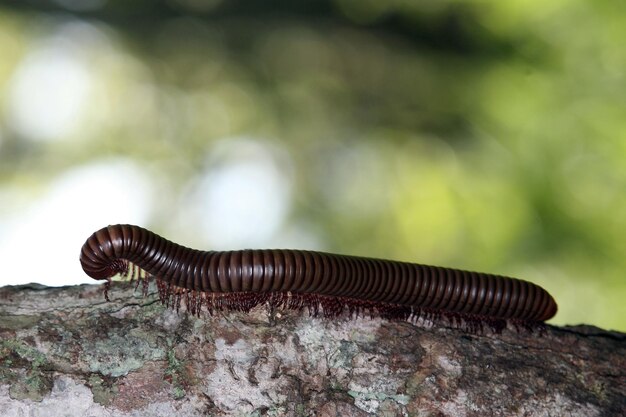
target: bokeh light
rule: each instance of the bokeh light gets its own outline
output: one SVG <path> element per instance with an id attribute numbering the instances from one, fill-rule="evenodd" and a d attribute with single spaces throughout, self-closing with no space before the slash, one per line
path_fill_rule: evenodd
<path id="1" fill-rule="evenodd" d="M 250 139 L 234 138 L 216 143 L 208 157 L 206 170 L 201 173 L 181 203 L 179 226 L 182 230 L 201 230 L 200 236 L 204 236 L 203 245 L 221 250 L 259 247 L 277 236 L 289 213 L 291 202 L 291 168 L 289 159 L 279 150 Z"/>
<path id="2" fill-rule="evenodd" d="M 3 201 L 22 201 L 2 213 L 0 220 L 0 255 L 3 260 L 3 279 L 12 284 L 35 282 L 50 285 L 70 285 L 89 281 L 76 261 L 85 238 L 98 229 L 109 224 L 125 223 L 142 224 L 148 220 L 153 202 L 151 192 L 152 184 L 145 174 L 132 161 L 120 160 L 93 161 L 90 165 L 73 167 L 51 181 L 39 195 L 31 199 L 19 195 L 22 190 L 14 188 L 0 191 Z"/>

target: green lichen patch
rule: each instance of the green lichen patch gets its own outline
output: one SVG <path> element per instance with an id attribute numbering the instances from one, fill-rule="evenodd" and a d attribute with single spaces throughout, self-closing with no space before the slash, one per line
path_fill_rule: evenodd
<path id="1" fill-rule="evenodd" d="M 304 405 L 302 404 L 296 404 L 295 408 L 295 412 L 296 416 L 305 416 L 307 412 L 307 411 Z"/>
<path id="2" fill-rule="evenodd" d="M 338 367 L 349 368 L 355 356 L 359 353 L 359 349 L 356 343 L 351 342 L 346 340 L 341 340 L 338 348 L 334 355 L 329 359 L 329 365 L 332 367 Z"/>
<path id="3" fill-rule="evenodd" d="M 46 373 L 39 371 L 27 371 L 22 375 L 16 375 L 18 376 L 17 380 L 13 382 L 9 388 L 9 395 L 12 399 L 17 400 L 30 399 L 30 400 L 39 402 L 43 400 L 45 396 L 51 392 L 53 383 L 52 378 Z"/>
<path id="4" fill-rule="evenodd" d="M 39 322 L 39 317 L 30 315 L 7 315 L 9 316 L 2 315 L 0 318 L 0 328 L 4 330 L 14 330 L 28 329 L 33 327 Z"/>
<path id="5" fill-rule="evenodd" d="M 371 413 L 378 413 L 382 404 L 389 401 L 404 406 L 408 404 L 410 397 L 404 394 L 389 394 L 382 392 L 366 392 L 351 390 L 347 392 L 355 401 L 355 405 L 359 408 Z"/>
<path id="6" fill-rule="evenodd" d="M 10 384 L 9 395 L 14 399 L 30 399 L 34 401 L 40 401 L 52 390 L 52 379 L 45 370 L 49 365 L 44 354 L 31 346 L 17 339 L 10 339 L 0 342 L 0 377 Z"/>
<path id="7" fill-rule="evenodd" d="M 349 390 L 347 394 L 356 399 L 357 398 L 367 400 L 375 400 L 382 401 L 387 399 L 391 399 L 401 404 L 406 405 L 408 402 L 409 398 L 407 395 L 399 394 L 391 395 L 381 392 L 358 392 L 353 390 Z"/>
<path id="8" fill-rule="evenodd" d="M 97 374 L 92 374 L 88 380 L 88 385 L 90 386 L 93 396 L 94 403 L 95 402 L 105 406 L 109 405 L 117 395 L 119 391 L 117 386 L 114 384 L 115 379 L 103 377 Z"/>
<path id="9" fill-rule="evenodd" d="M 20 340 L 16 339 L 9 339 L 4 341 L 0 342 L 0 359 L 9 358 L 13 357 L 13 358 L 22 360 L 24 362 L 30 364 L 31 369 L 37 369 L 42 367 L 47 364 L 47 362 L 45 354 Z"/>
<path id="10" fill-rule="evenodd" d="M 185 370 L 181 361 L 176 358 L 174 349 L 169 349 L 167 353 L 167 361 L 168 365 L 165 371 L 165 380 L 169 382 L 172 386 L 172 394 L 175 399 L 181 399 L 185 397 L 186 393 L 184 386 L 184 381 L 188 380 L 184 374 Z"/>
<path id="11" fill-rule="evenodd" d="M 138 335 L 130 336 L 123 336 L 122 334 L 114 333 L 104 338 L 98 340 L 85 342 L 83 346 L 84 358 L 88 363 L 90 371 L 96 373 L 100 373 L 107 376 L 118 377 L 141 368 L 145 362 L 162 359 L 166 356 L 164 350 L 160 348 L 152 347 L 147 338 L 143 338 Z"/>

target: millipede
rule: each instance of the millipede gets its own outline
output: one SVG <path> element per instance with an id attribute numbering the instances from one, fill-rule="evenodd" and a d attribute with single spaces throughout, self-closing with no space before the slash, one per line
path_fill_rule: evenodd
<path id="1" fill-rule="evenodd" d="M 482 327 L 483 322 L 499 332 L 509 322 L 531 328 L 553 317 L 557 310 L 556 302 L 548 292 L 539 286 L 523 280 L 498 275 L 404 262 L 303 250 L 271 249 L 255 249 L 224 251 L 204 251 L 188 248 L 170 241 L 144 228 L 133 225 L 112 225 L 93 232 L 81 249 L 80 260 L 84 273 L 97 280 L 106 280 L 104 294 L 107 301 L 112 277 L 119 274 L 126 280 L 142 282 L 146 294 L 149 280 L 155 278 L 161 303 L 178 310 L 183 300 L 190 314 L 199 315 L 204 308 L 210 315 L 219 310 L 234 310 L 247 312 L 258 305 L 265 304 L 272 308 L 307 309 L 313 314 L 331 318 L 347 313 L 351 315 L 366 314 L 391 319 L 447 318 L 452 323 L 469 323 L 470 328 Z"/>

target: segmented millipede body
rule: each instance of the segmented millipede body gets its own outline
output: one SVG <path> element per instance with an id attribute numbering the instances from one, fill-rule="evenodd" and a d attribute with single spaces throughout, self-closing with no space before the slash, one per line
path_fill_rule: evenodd
<path id="1" fill-rule="evenodd" d="M 327 317 L 335 317 L 347 311 L 351 314 L 365 312 L 387 318 L 447 317 L 451 321 L 486 323 L 497 329 L 506 325 L 506 320 L 522 323 L 539 323 L 556 315 L 557 306 L 552 296 L 539 286 L 522 280 L 496 275 L 402 262 L 301 250 L 261 250 L 201 251 L 181 246 L 138 226 L 130 225 L 113 225 L 101 229 L 91 235 L 82 247 L 80 261 L 85 272 L 94 279 L 107 281 L 105 297 L 113 276 L 119 274 L 132 280 L 135 276 L 147 286 L 148 279 L 155 277 L 161 301 L 178 309 L 183 298 L 190 313 L 197 314 L 204 308 L 210 313 L 222 309 L 248 311 L 256 305 L 267 303 L 272 307 L 305 308 L 316 314 L 320 312 Z"/>

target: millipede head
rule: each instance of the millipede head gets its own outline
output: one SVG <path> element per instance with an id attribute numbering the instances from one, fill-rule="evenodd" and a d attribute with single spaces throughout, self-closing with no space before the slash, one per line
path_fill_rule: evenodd
<path id="1" fill-rule="evenodd" d="M 109 280 L 114 276 L 119 274 L 123 276 L 127 275 L 129 270 L 129 266 L 127 261 L 123 259 L 114 259 L 103 265 L 99 264 L 95 264 L 90 260 L 85 258 L 81 253 L 80 261 L 83 269 L 87 275 L 96 280 Z"/>

